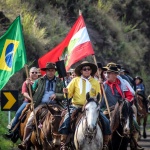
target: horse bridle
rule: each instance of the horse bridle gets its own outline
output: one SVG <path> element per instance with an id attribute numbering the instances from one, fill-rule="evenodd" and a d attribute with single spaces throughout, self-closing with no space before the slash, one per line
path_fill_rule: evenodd
<path id="1" fill-rule="evenodd" d="M 89 143 L 91 143 L 91 142 L 96 135 L 96 131 L 97 131 L 97 129 L 95 129 L 93 132 L 91 132 L 87 129 L 87 119 L 86 119 L 86 116 L 84 116 L 84 118 L 83 117 L 81 121 L 82 121 L 82 132 L 83 132 L 83 136 L 84 136 L 84 138 L 86 138 L 89 139 Z M 85 130 L 83 129 L 83 121 L 85 119 L 86 122 L 85 123 L 86 123 L 86 129 Z M 97 124 L 97 123 L 96 123 Z M 85 131 L 85 132 L 84 132 Z"/>
<path id="2" fill-rule="evenodd" d="M 50 113 L 51 115 L 50 119 L 51 117 L 50 121 L 50 125 L 52 138 L 53 140 L 55 134 L 56 137 L 58 134 L 53 133 L 52 128 L 52 117 L 61 117 L 61 115 L 54 115 L 50 112 L 49 109 L 48 110 Z M 54 146 L 53 142 L 50 142 L 47 137 L 43 129 L 41 128 L 43 127 L 40 128 L 43 133 L 46 140 L 46 141 L 51 148 L 53 148 L 53 144 Z"/>
<path id="3" fill-rule="evenodd" d="M 98 123 L 99 117 L 98 117 L 96 122 L 94 131 L 92 132 L 89 131 L 87 125 L 88 127 L 87 123 L 87 119 L 85 111 L 85 108 L 84 111 L 85 114 L 83 115 L 85 115 L 83 119 L 82 117 L 82 132 L 83 130 L 83 120 L 85 119 L 86 128 L 85 133 L 85 135 L 83 131 L 83 133 L 84 137 L 90 139 L 89 143 L 91 143 L 91 142 L 96 135 L 97 131 L 97 128 L 96 127 Z M 98 107 L 98 103 L 97 102 L 93 100 L 97 105 Z"/>

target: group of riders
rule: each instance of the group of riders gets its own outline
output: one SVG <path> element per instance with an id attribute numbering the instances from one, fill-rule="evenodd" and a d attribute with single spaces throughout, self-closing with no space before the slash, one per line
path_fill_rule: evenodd
<path id="1" fill-rule="evenodd" d="M 109 117 L 106 117 L 103 112 L 104 110 L 108 109 L 106 103 L 106 98 L 110 108 L 116 105 L 117 101 L 121 99 L 126 99 L 132 106 L 136 106 L 137 110 L 137 114 L 134 115 L 134 121 L 136 125 L 138 133 L 139 127 L 136 121 L 136 115 L 141 115 L 138 110 L 137 104 L 135 100 L 136 93 L 142 97 L 147 109 L 147 103 L 145 97 L 145 89 L 142 78 L 138 76 L 132 78 L 127 70 L 121 66 L 117 64 L 112 62 L 103 67 L 101 63 L 94 64 L 86 61 L 84 61 L 73 70 L 68 71 L 65 80 L 65 85 L 67 86 L 65 89 L 62 79 L 56 76 L 56 70 L 57 72 L 56 64 L 51 62 L 47 63 L 45 68 L 41 68 L 41 71 L 45 72 L 45 75 L 41 75 L 36 67 L 32 67 L 29 72 L 29 77 L 24 82 L 22 86 L 22 93 L 24 97 L 24 101 L 17 111 L 13 120 L 9 133 L 5 134 L 5 137 L 10 139 L 14 136 L 16 128 L 14 131 L 14 129 L 18 122 L 22 112 L 28 103 L 29 104 L 33 99 L 34 103 L 35 113 L 41 108 L 40 106 L 46 103 L 51 105 L 56 104 L 65 99 L 67 95 L 70 100 L 69 111 L 70 112 L 66 111 L 63 121 L 59 127 L 58 131 L 61 136 L 61 150 L 67 149 L 67 145 L 66 140 L 70 133 L 70 115 L 75 111 L 84 106 L 86 102 L 86 94 L 89 93 L 90 97 L 96 97 L 100 92 L 100 99 L 99 104 L 101 108 L 99 114 L 101 121 L 103 132 L 103 149 L 106 150 L 108 149 L 108 143 L 111 137 L 112 132 L 110 126 L 110 122 Z M 33 110 L 29 116 L 24 130 L 24 134 L 23 138 L 22 143 L 17 146 L 21 149 L 26 149 L 32 131 L 34 119 L 34 115 Z M 33 97 L 32 99 L 29 93 L 29 86 L 31 86 Z M 144 149 L 139 146 L 138 149 Z M 104 96 L 104 91 L 106 96 Z M 104 90 L 103 92 L 102 87 Z"/>

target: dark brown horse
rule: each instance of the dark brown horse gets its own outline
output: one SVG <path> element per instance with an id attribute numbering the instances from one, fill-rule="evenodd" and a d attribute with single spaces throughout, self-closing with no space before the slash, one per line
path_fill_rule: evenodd
<path id="1" fill-rule="evenodd" d="M 141 96 L 137 94 L 136 96 L 136 100 L 138 109 L 138 113 L 141 115 L 137 115 L 137 121 L 140 127 L 141 123 L 141 120 L 143 120 L 143 137 L 146 138 L 147 136 L 146 131 L 146 127 L 148 115 L 148 113 L 146 109 L 147 109 L 145 103 L 144 105 L 144 100 L 142 96 L 141 98 Z M 139 133 L 141 139 L 141 134 L 139 131 Z"/>
<path id="2" fill-rule="evenodd" d="M 118 101 L 118 103 L 116 105 L 111 118 L 112 118 L 111 122 L 110 126 L 111 125 L 112 136 L 111 137 L 110 147 L 109 148 L 113 150 L 127 150 L 127 148 L 129 141 L 129 137 L 131 132 L 133 120 L 133 111 L 131 106 L 129 102 L 125 100 L 120 100 L 122 101 Z"/>
<path id="3" fill-rule="evenodd" d="M 19 136 L 21 140 L 23 139 L 24 131 L 28 118 L 29 117 L 31 112 L 30 108 L 30 104 L 28 104 L 24 109 L 22 113 L 20 118 L 21 118 L 20 124 L 19 127 L 20 125 L 19 130 Z M 29 150 L 30 150 L 30 148 L 32 145 L 31 141 L 30 143 L 29 141 L 27 148 Z"/>
<path id="4" fill-rule="evenodd" d="M 61 111 L 59 107 L 50 105 L 47 105 L 47 106 L 40 108 L 36 113 L 37 120 L 40 120 L 38 124 L 39 130 L 40 145 L 39 142 L 38 143 L 36 132 L 34 127 L 33 130 L 33 131 L 29 140 L 28 146 L 28 150 L 30 146 L 34 147 L 35 150 L 51 150 L 58 149 L 58 146 L 56 145 L 60 145 L 60 136 L 58 132 L 59 124 L 61 120 Z M 25 126 L 29 116 L 29 114 L 27 114 L 27 117 L 23 123 L 21 123 L 20 128 L 21 137 L 23 137 L 24 131 Z M 43 112 L 44 115 L 41 117 L 40 117 Z"/>

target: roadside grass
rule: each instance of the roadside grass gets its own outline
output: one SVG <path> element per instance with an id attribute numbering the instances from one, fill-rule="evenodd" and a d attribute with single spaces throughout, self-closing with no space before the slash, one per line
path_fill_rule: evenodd
<path id="1" fill-rule="evenodd" d="M 18 142 L 14 144 L 14 143 L 9 140 L 5 139 L 3 136 L 4 134 L 8 132 L 7 126 L 8 122 L 8 112 L 4 111 L 0 111 L 0 150 L 12 150 L 17 147 L 17 144 L 20 143 L 20 140 L 16 141 Z M 14 112 L 12 112 L 11 114 L 12 118 L 14 116 Z"/>

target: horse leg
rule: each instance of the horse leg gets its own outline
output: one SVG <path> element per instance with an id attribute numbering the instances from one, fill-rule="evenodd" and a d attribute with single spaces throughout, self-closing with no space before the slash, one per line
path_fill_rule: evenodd
<path id="1" fill-rule="evenodd" d="M 147 114 L 144 118 L 143 125 L 143 137 L 146 138 L 147 138 L 146 129 L 147 118 Z"/>
<path id="2" fill-rule="evenodd" d="M 141 126 L 141 118 L 139 117 L 138 116 L 137 121 L 139 126 Z M 139 129 L 139 133 L 138 140 L 142 139 L 141 138 L 141 131 Z"/>

